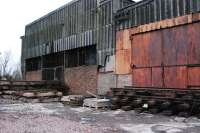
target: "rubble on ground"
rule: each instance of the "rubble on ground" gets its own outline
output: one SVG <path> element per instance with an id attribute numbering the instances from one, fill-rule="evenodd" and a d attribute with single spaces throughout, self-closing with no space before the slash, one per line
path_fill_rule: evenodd
<path id="1" fill-rule="evenodd" d="M 182 117 L 173 117 L 175 116 L 168 117 L 160 115 L 155 115 L 144 113 L 137 113 L 134 111 L 129 111 L 117 110 L 113 111 L 109 110 L 96 110 L 91 108 L 81 107 L 75 107 L 65 106 L 61 103 L 22 103 L 18 104 L 1 104 L 0 109 L 0 132 L 5 133 L 3 132 L 9 133 L 13 132 L 18 133 L 32 132 L 41 133 L 45 132 L 52 133 L 91 133 L 95 132 L 100 133 L 199 133 L 200 127 L 200 120 L 195 117 L 184 118 Z"/>
<path id="2" fill-rule="evenodd" d="M 61 102 L 67 105 L 80 106 L 84 105 L 83 104 L 84 96 L 80 95 L 67 95 L 69 96 L 64 96 L 61 98 Z"/>

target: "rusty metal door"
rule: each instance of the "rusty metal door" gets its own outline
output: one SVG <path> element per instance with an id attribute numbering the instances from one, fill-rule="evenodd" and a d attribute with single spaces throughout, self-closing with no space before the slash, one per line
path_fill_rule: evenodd
<path id="1" fill-rule="evenodd" d="M 135 35 L 132 38 L 132 57 L 133 71 L 132 69 L 133 75 L 133 86 L 138 87 L 148 87 L 171 88 L 180 88 L 184 89 L 193 86 L 200 86 L 200 23 L 196 23 L 194 24 L 190 24 L 172 28 L 149 32 Z"/>
<path id="2" fill-rule="evenodd" d="M 135 35 L 132 40 L 132 54 L 133 74 L 133 85 L 137 87 L 163 87 L 163 78 L 162 55 L 162 39 L 161 32 L 159 31 L 155 32 L 150 32 L 148 33 Z"/>

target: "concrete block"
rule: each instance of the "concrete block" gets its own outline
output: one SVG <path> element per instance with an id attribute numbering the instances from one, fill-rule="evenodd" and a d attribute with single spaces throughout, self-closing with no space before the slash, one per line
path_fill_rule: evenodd
<path id="1" fill-rule="evenodd" d="M 32 98 L 30 97 L 35 97 L 35 94 L 32 92 L 26 92 L 22 94 L 23 97 Z"/>
<path id="2" fill-rule="evenodd" d="M 54 92 L 42 92 L 44 93 L 39 92 L 35 95 L 38 97 L 49 97 L 56 96 L 56 93 Z"/>
<path id="3" fill-rule="evenodd" d="M 98 109 L 99 108 L 103 108 L 110 107 L 110 100 L 108 99 L 102 99 L 92 98 L 88 98 L 90 99 L 85 99 L 84 102 L 83 106 L 91 107 L 94 108 Z"/>

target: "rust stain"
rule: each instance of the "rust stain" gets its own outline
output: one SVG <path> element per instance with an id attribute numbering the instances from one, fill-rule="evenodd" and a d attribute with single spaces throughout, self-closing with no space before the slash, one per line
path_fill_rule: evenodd
<path id="1" fill-rule="evenodd" d="M 132 64 L 136 66 L 137 67 L 145 67 L 160 66 L 162 61 L 162 43 L 161 36 L 160 32 L 149 32 L 149 33 L 138 35 L 134 36 L 134 37 L 132 40 Z"/>
<path id="2" fill-rule="evenodd" d="M 196 14 L 191 14 L 183 16 L 175 17 L 177 18 L 168 19 L 157 22 L 152 23 L 139 26 L 135 27 L 130 30 L 130 34 L 133 35 L 146 32 L 153 31 L 161 29 L 169 28 L 183 25 L 188 24 L 190 24 L 194 22 L 200 21 L 200 13 L 194 13 Z"/>
<path id="3" fill-rule="evenodd" d="M 164 68 L 164 82 L 165 86 L 163 87 L 170 88 L 187 88 L 187 67 L 168 67 Z"/>
<path id="4" fill-rule="evenodd" d="M 120 31 L 116 33 L 116 74 L 131 74 L 131 42 L 130 37 L 129 30 L 123 30 L 125 31 Z"/>
<path id="5" fill-rule="evenodd" d="M 123 49 L 131 49 L 131 45 L 130 34 L 130 30 L 126 29 L 123 31 L 123 36 L 122 34 L 123 38 Z"/>
<path id="6" fill-rule="evenodd" d="M 133 28 L 129 30 L 131 35 L 131 44 L 132 48 L 131 55 L 131 63 L 133 66 L 132 70 L 133 78 L 133 85 L 137 87 L 150 87 L 173 88 L 177 88 L 184 89 L 189 87 L 187 86 L 200 86 L 200 68 L 196 67 L 192 68 L 188 68 L 188 66 L 193 66 L 200 65 L 200 22 L 196 22 L 196 20 L 200 20 L 200 13 L 196 15 L 190 15 L 174 18 L 176 19 L 167 20 Z M 151 31 L 152 29 L 163 29 L 161 30 L 155 30 Z M 194 21 L 195 19 L 195 23 L 191 23 Z M 150 30 L 151 32 L 145 32 Z"/>
<path id="7" fill-rule="evenodd" d="M 138 35 L 133 38 L 132 43 L 132 64 L 136 67 L 144 67 L 149 65 L 148 47 L 148 43 L 150 39 L 150 38 L 149 34 L 145 34 L 147 35 Z"/>
<path id="8" fill-rule="evenodd" d="M 152 68 L 152 87 L 158 87 L 162 88 L 163 86 L 163 78 L 162 80 L 163 73 L 163 69 L 160 67 L 155 67 L 157 68 Z"/>
<path id="9" fill-rule="evenodd" d="M 116 74 L 127 74 L 132 72 L 133 78 L 132 82 L 134 86 L 139 87 L 149 87 L 172 88 L 178 88 L 183 89 L 189 86 L 200 86 L 200 67 L 187 67 L 190 66 L 200 66 L 200 13 L 196 13 L 165 20 L 136 27 L 117 32 L 117 36 L 116 65 Z M 132 67 L 132 71 L 130 68 L 130 63 Z"/>
<path id="10" fill-rule="evenodd" d="M 133 86 L 140 87 L 151 87 L 151 69 L 149 68 L 143 68 L 139 69 L 134 69 L 133 72 Z"/>
<path id="11" fill-rule="evenodd" d="M 129 50 L 118 50 L 120 51 L 116 51 L 116 60 L 117 58 L 116 63 L 116 74 L 130 74 L 131 72 L 131 64 L 130 66 L 131 62 L 131 51 Z"/>
<path id="12" fill-rule="evenodd" d="M 166 29 L 162 31 L 163 35 L 163 41 L 164 61 L 164 65 L 186 65 L 187 63 L 187 54 L 188 40 L 188 36 L 187 32 L 188 26 L 181 26 L 183 27 L 179 27 L 170 29 Z"/>
<path id="13" fill-rule="evenodd" d="M 116 33 L 116 50 L 122 50 L 127 49 L 125 50 L 130 49 L 131 49 L 131 45 L 130 34 L 130 30 L 126 29 L 127 30 L 119 31 Z"/>
<path id="14" fill-rule="evenodd" d="M 188 68 L 188 85 L 191 86 L 200 86 L 200 67 L 190 67 L 192 68 Z"/>
<path id="15" fill-rule="evenodd" d="M 188 44 L 189 47 L 188 48 L 189 52 L 188 50 L 188 60 L 189 64 L 200 64 L 200 23 L 195 23 L 188 28 L 189 29 L 188 33 L 189 32 L 188 34 L 190 35 L 188 39 L 189 39 Z"/>
<path id="16" fill-rule="evenodd" d="M 123 50 L 123 37 L 122 34 L 123 36 L 123 31 L 118 31 L 116 34 L 116 50 Z"/>

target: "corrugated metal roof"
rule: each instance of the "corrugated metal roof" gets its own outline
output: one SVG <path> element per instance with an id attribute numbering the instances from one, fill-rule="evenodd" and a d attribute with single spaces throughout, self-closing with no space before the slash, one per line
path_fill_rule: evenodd
<path id="1" fill-rule="evenodd" d="M 144 0 L 137 3 L 131 4 L 131 5 L 119 10 L 115 16 L 115 18 L 117 30 L 125 29 L 128 28 L 145 24 L 171 18 L 188 14 L 198 12 L 200 11 L 200 1 L 198 0 Z"/>

